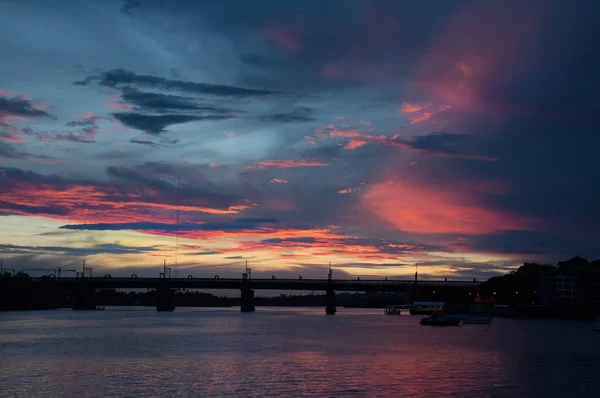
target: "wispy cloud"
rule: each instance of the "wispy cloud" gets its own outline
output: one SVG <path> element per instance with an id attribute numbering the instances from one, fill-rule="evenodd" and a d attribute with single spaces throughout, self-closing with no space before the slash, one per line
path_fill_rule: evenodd
<path id="1" fill-rule="evenodd" d="M 259 169 L 270 168 L 287 168 L 310 167 L 320 167 L 327 166 L 327 164 L 317 160 L 311 159 L 296 160 L 290 159 L 285 160 L 265 160 L 261 161 L 254 165 L 245 166 L 244 168 L 247 170 Z"/>

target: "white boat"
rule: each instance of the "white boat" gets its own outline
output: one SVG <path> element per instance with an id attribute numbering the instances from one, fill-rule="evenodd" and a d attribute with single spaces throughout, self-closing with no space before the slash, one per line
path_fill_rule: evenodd
<path id="1" fill-rule="evenodd" d="M 474 314 L 472 315 L 465 315 L 461 317 L 463 322 L 463 324 L 491 324 L 493 317 L 492 315 L 484 314 Z"/>
<path id="2" fill-rule="evenodd" d="M 459 317 L 449 316 L 446 312 L 440 311 L 436 311 L 430 316 L 421 319 L 420 322 L 421 325 L 440 326 L 459 326 L 461 320 Z"/>

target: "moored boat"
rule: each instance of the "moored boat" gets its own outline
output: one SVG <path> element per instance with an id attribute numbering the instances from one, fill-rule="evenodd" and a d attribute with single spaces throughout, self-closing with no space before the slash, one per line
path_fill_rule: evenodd
<path id="1" fill-rule="evenodd" d="M 440 311 L 435 311 L 431 316 L 423 318 L 420 322 L 421 325 L 442 326 L 458 326 L 461 321 L 461 317 L 449 316 L 446 312 Z"/>

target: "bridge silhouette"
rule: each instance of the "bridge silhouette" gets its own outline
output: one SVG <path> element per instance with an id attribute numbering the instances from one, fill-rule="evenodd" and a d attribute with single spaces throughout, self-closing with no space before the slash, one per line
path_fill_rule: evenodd
<path id="1" fill-rule="evenodd" d="M 241 293 L 240 308 L 241 312 L 251 312 L 255 311 L 254 300 L 254 290 L 324 291 L 326 295 L 326 314 L 336 314 L 335 292 L 414 292 L 426 290 L 436 292 L 440 296 L 445 292 L 460 290 L 474 296 L 481 281 L 417 280 L 417 274 L 414 280 L 378 279 L 333 279 L 330 272 L 328 279 L 278 279 L 274 277 L 251 279 L 249 273 L 244 273 L 242 278 L 196 278 L 191 275 L 185 278 L 171 278 L 166 271 L 158 278 L 137 277 L 135 274 L 130 277 L 113 277 L 107 274 L 103 277 L 93 277 L 80 274 L 76 277 L 61 277 L 51 276 L 18 278 L 1 278 L 0 284 L 13 289 L 72 291 L 73 309 L 87 309 L 96 308 L 93 302 L 96 289 L 152 289 L 157 291 L 156 307 L 158 311 L 171 311 L 175 309 L 174 300 L 175 291 L 179 289 L 239 289 Z"/>
<path id="2" fill-rule="evenodd" d="M 149 278 L 127 277 L 105 277 L 63 277 L 59 278 L 37 277 L 31 277 L 27 279 L 33 283 L 52 282 L 67 288 L 74 288 L 84 284 L 87 288 L 105 289 L 109 288 L 116 289 L 158 289 L 166 286 L 172 289 L 240 289 L 249 284 L 253 289 L 266 290 L 299 290 L 306 291 L 321 290 L 326 291 L 331 289 L 339 291 L 358 292 L 403 292 L 410 288 L 416 287 L 445 288 L 476 288 L 482 282 L 472 281 L 423 280 L 400 280 L 388 279 L 384 280 L 366 279 L 292 279 L 262 278 L 258 279 L 240 278 L 196 278 L 192 277 L 180 278 Z"/>

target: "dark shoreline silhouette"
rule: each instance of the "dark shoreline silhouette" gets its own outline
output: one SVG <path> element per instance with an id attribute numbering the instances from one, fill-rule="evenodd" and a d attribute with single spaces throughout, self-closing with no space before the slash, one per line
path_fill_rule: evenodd
<path id="1" fill-rule="evenodd" d="M 447 291 L 443 296 L 433 290 L 421 289 L 417 291 L 397 293 L 372 292 L 362 293 L 337 292 L 336 305 L 349 308 L 382 308 L 387 305 L 408 304 L 415 300 L 444 301 L 450 312 L 482 311 L 493 312 L 495 307 L 502 305 L 507 308 L 503 314 L 507 316 L 538 317 L 587 318 L 600 314 L 600 260 L 591 262 L 581 257 L 575 257 L 554 266 L 527 262 L 516 270 L 505 275 L 490 278 L 479 286 L 476 294 L 468 296 Z M 0 310 L 28 310 L 62 308 L 74 308 L 73 302 L 83 301 L 104 306 L 154 306 L 158 299 L 156 290 L 120 291 L 113 289 L 94 290 L 89 288 L 82 293 L 88 296 L 83 299 L 72 296 L 80 292 L 57 291 L 49 286 L 33 287 L 27 284 L 27 275 L 20 273 L 15 275 L 5 272 L 0 279 Z M 173 293 L 173 303 L 175 307 L 228 307 L 241 305 L 240 298 L 220 297 L 197 290 L 182 289 Z M 327 294 L 295 295 L 284 294 L 272 297 L 257 297 L 253 300 L 256 306 L 287 306 L 322 307 L 327 304 Z M 93 309 L 95 304 L 91 304 L 80 309 Z"/>

